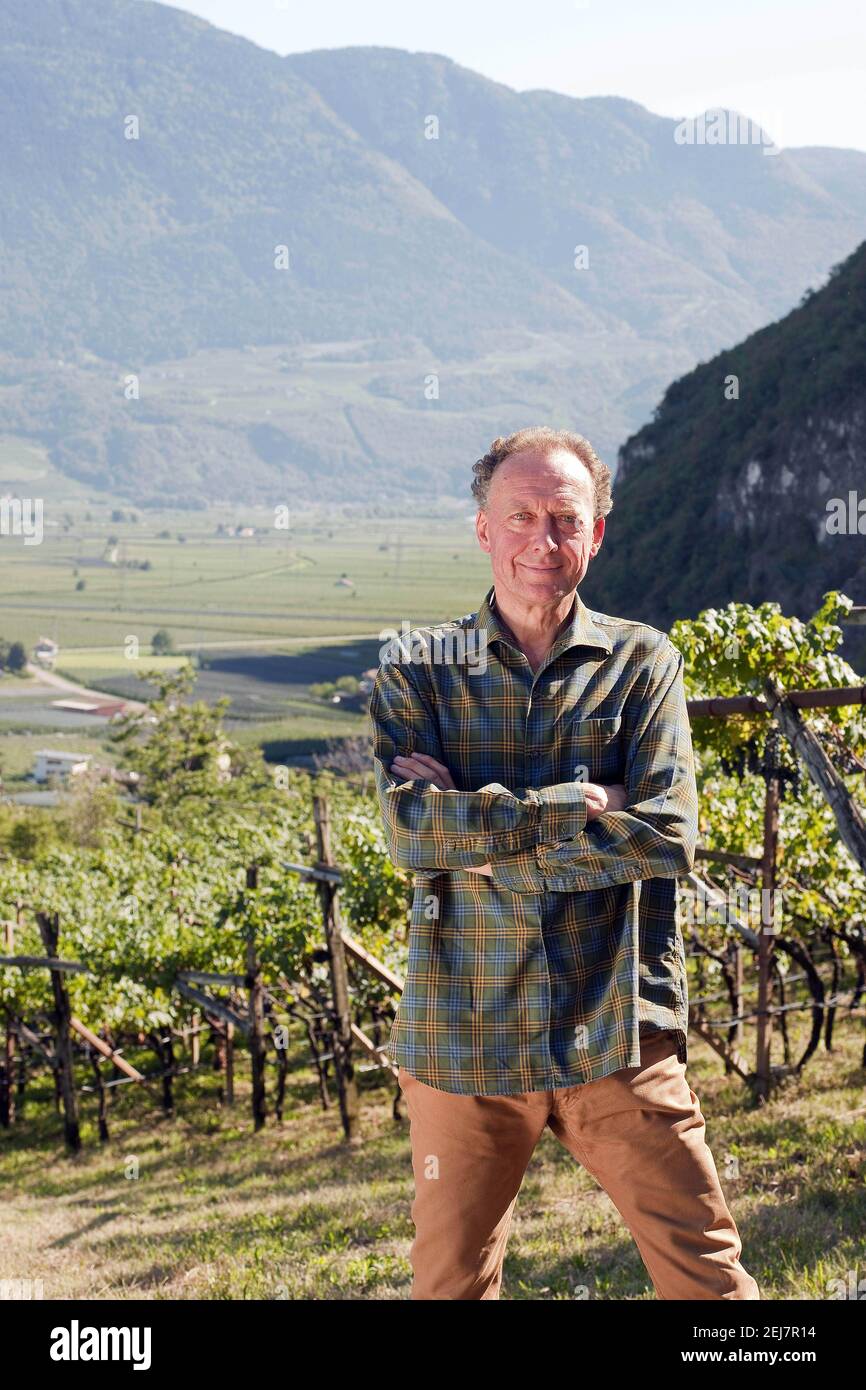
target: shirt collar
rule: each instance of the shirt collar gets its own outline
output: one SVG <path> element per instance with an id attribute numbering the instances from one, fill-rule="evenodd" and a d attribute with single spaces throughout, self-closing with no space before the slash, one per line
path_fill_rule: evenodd
<path id="1" fill-rule="evenodd" d="M 552 645 L 545 659 L 545 663 L 572 647 L 590 647 L 612 653 L 613 645 L 610 636 L 593 622 L 591 613 L 581 599 L 576 590 L 569 623 Z M 515 641 L 503 624 L 495 600 L 495 586 L 491 584 L 478 611 L 473 617 L 471 625 L 479 629 L 486 629 L 488 644 L 495 640 L 503 641 L 513 649 Z"/>

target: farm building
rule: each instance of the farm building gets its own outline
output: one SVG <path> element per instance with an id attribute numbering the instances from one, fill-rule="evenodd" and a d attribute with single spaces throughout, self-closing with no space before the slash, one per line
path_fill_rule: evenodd
<path id="1" fill-rule="evenodd" d="M 59 645 L 54 641 L 46 637 L 39 637 L 34 648 L 34 659 L 44 666 L 49 667 L 53 665 L 59 653 Z"/>
<path id="2" fill-rule="evenodd" d="M 91 761 L 91 755 L 87 754 L 52 750 L 39 750 L 36 754 L 33 775 L 35 781 L 44 782 L 52 778 L 64 781 L 87 770 Z"/>

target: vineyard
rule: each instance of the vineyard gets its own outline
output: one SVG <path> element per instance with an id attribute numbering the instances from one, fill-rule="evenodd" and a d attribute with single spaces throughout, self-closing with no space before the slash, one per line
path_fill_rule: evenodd
<path id="1" fill-rule="evenodd" d="M 320 1103 L 350 1146 L 363 1139 L 365 1074 L 393 1086 L 393 1119 L 404 1118 L 393 1066 L 381 1050 L 399 997 L 407 956 L 412 880 L 389 862 L 370 779 L 276 768 L 231 743 L 222 727 L 225 708 L 191 700 L 188 672 L 155 676 L 156 693 L 145 711 L 127 717 L 115 737 L 128 766 L 139 773 L 135 803 L 108 786 L 81 782 L 57 812 L 1 810 L 4 939 L 0 985 L 4 1046 L 0 1069 L 0 1124 L 25 1137 L 34 1107 L 54 1095 L 58 1133 L 73 1153 L 82 1147 L 82 1117 L 103 1144 L 111 1142 L 112 1098 L 118 1087 L 139 1089 L 139 1104 L 170 1116 L 198 1078 L 218 1076 L 215 1103 L 232 1107 L 240 1073 L 253 1134 L 282 1119 L 299 1071 L 313 1068 Z M 831 1054 L 839 1027 L 859 1029 L 866 1081 L 866 931 L 864 927 L 866 836 L 860 802 L 866 743 L 862 685 L 837 650 L 852 604 L 832 593 L 808 624 L 782 615 L 775 604 L 730 606 L 675 625 L 670 636 L 685 654 L 701 804 L 700 846 L 693 871 L 681 880 L 682 932 L 689 973 L 690 1026 L 760 1106 L 822 1048 Z M 795 1052 L 790 1022 L 801 1014 L 810 1024 Z"/>

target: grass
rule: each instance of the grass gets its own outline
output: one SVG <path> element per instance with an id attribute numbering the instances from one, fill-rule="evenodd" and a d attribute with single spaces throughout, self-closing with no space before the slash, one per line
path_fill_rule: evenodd
<path id="1" fill-rule="evenodd" d="M 145 648 L 135 660 L 126 658 L 114 648 L 79 648 L 70 653 L 67 659 L 53 668 L 56 674 L 83 686 L 98 689 L 100 680 L 121 674 L 127 676 L 142 671 L 173 671 L 188 664 L 189 658 L 184 654 L 154 654 Z"/>
<path id="2" fill-rule="evenodd" d="M 30 781 L 36 752 L 44 748 L 90 754 L 99 762 L 104 761 L 108 763 L 116 761 L 116 750 L 103 738 L 94 737 L 83 731 L 61 731 L 48 727 L 26 734 L 15 731 L 5 731 L 0 722 L 0 773 L 3 783 L 15 783 L 14 790 L 21 791 L 24 784 L 38 790 L 38 784 Z"/>
<path id="3" fill-rule="evenodd" d="M 73 1160 L 64 1155 L 45 1077 L 36 1078 L 17 1127 L 0 1135 L 0 1183 L 5 1193 L 0 1278 L 42 1279 L 46 1298 L 287 1299 L 404 1299 L 409 1297 L 412 1182 L 408 1127 L 392 1119 L 392 1091 L 377 1072 L 363 1073 L 362 1146 L 349 1150 L 343 1145 L 337 1107 L 323 1113 L 304 1057 L 297 1054 L 286 1116 L 257 1135 L 250 1131 L 248 1086 L 242 1064 L 233 1109 L 218 1105 L 218 1077 L 207 1067 L 176 1082 L 177 1113 L 172 1120 L 155 1108 L 158 1099 L 128 1085 L 114 1090 L 108 1145 L 97 1143 L 93 1095 L 82 1097 L 84 1151 Z M 692 1041 L 688 1075 L 708 1121 L 708 1139 L 744 1244 L 743 1262 L 759 1283 L 763 1299 L 827 1299 L 829 1280 L 866 1276 L 866 1108 L 863 1104 L 862 1035 L 849 1021 L 838 1028 L 834 1056 L 820 1051 L 801 1079 L 790 1081 L 765 1108 L 752 1108 L 742 1083 L 724 1076 L 717 1060 L 700 1041 Z M 507 1251 L 502 1298 L 519 1300 L 588 1298 L 644 1301 L 656 1296 L 632 1239 L 609 1198 L 547 1131 L 535 1151 L 523 1183 Z"/>

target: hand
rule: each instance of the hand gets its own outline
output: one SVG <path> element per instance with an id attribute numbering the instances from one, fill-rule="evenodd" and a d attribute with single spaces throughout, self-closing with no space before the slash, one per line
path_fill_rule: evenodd
<path id="1" fill-rule="evenodd" d="M 599 784 L 585 783 L 584 787 L 587 809 L 587 823 L 604 813 L 624 810 L 627 803 L 627 794 L 624 784 L 613 784 L 609 786 Z"/>
<path id="2" fill-rule="evenodd" d="M 421 778 L 431 781 L 439 790 L 457 790 L 447 768 L 429 755 L 415 753 L 408 757 L 395 756 L 390 769 L 394 775 L 406 779 Z"/>

